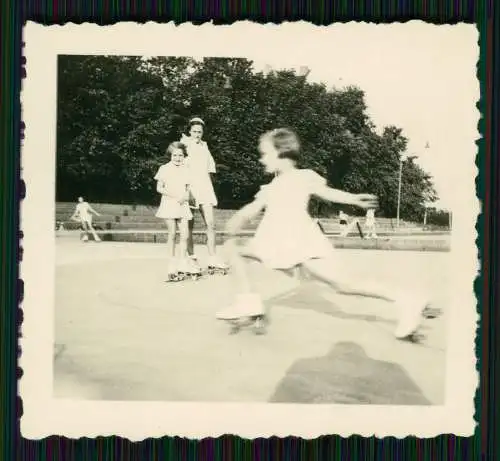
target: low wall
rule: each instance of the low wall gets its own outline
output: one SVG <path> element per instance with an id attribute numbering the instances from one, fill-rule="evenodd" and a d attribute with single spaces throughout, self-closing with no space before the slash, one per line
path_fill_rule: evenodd
<path id="1" fill-rule="evenodd" d="M 406 237 L 399 236 L 395 238 L 386 237 L 375 239 L 362 239 L 358 237 L 341 237 L 334 235 L 327 236 L 336 248 L 343 249 L 389 250 L 412 251 L 450 251 L 450 240 L 449 235 L 440 234 L 435 236 L 429 235 L 420 237 L 413 235 Z M 103 242 L 126 242 L 149 243 L 166 243 L 167 235 L 166 231 L 149 231 L 135 232 L 131 231 L 123 232 L 104 232 L 99 232 Z M 61 231 L 56 233 L 57 238 L 71 238 L 78 239 L 81 233 L 77 231 Z M 194 244 L 206 244 L 206 236 L 204 232 L 194 232 Z M 216 241 L 218 245 L 224 243 L 226 236 L 223 232 L 216 233 Z M 253 231 L 249 231 L 241 234 L 241 240 L 244 241 L 253 235 Z"/>

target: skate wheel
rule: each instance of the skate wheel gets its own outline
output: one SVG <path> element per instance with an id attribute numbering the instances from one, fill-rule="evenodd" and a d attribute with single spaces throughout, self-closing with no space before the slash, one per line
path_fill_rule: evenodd
<path id="1" fill-rule="evenodd" d="M 403 338 L 400 338 L 400 340 L 408 342 L 415 344 L 419 344 L 425 340 L 425 335 L 419 332 L 415 332 Z"/>
<path id="2" fill-rule="evenodd" d="M 424 318 L 429 319 L 434 319 L 442 315 L 442 310 L 438 308 L 433 308 L 428 306 L 428 307 L 425 308 L 422 314 Z"/>
<path id="3" fill-rule="evenodd" d="M 266 328 L 265 324 L 264 319 L 260 318 L 258 318 L 255 320 L 254 327 L 254 333 L 257 335 L 262 335 L 266 333 Z"/>

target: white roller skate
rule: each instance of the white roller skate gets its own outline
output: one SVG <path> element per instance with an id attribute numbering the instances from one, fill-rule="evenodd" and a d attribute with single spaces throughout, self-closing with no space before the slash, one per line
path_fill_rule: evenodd
<path id="1" fill-rule="evenodd" d="M 229 266 L 220 260 L 215 256 L 211 256 L 208 261 L 207 268 L 208 274 L 211 275 L 218 274 L 222 275 L 226 275 L 229 271 Z"/>
<path id="2" fill-rule="evenodd" d="M 187 258 L 183 258 L 179 267 L 179 274 L 180 278 L 184 279 L 197 280 L 202 276 L 202 272 L 195 259 L 190 257 L 185 257 Z"/>
<path id="3" fill-rule="evenodd" d="M 418 331 L 423 320 L 428 303 L 420 299 L 412 299 L 400 304 L 402 310 L 398 324 L 394 332 L 394 336 L 398 339 L 403 340 L 407 340 L 413 342 L 418 342 L 423 339 L 423 335 L 419 334 Z"/>
<path id="4" fill-rule="evenodd" d="M 216 313 L 216 319 L 228 321 L 231 325 L 231 334 L 234 334 L 238 332 L 244 327 L 253 325 L 255 334 L 265 334 L 265 327 L 268 321 L 265 311 L 264 305 L 261 298 L 258 294 L 250 293 L 245 294 L 240 294 L 233 305 Z"/>
<path id="5" fill-rule="evenodd" d="M 174 259 L 170 261 L 167 272 L 167 282 L 175 282 L 183 280 L 180 276 L 178 269 L 178 263 L 179 262 Z"/>

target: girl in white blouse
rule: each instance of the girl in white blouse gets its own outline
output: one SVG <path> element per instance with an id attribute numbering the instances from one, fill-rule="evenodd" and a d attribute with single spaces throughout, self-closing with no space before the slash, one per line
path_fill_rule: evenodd
<path id="1" fill-rule="evenodd" d="M 192 118 L 189 123 L 189 136 L 182 135 L 181 141 L 186 147 L 187 154 L 186 163 L 189 169 L 191 181 L 190 188 L 193 202 L 193 208 L 200 210 L 202 216 L 206 227 L 207 245 L 209 259 L 207 264 L 209 268 L 220 269 L 227 269 L 226 265 L 216 257 L 216 249 L 214 215 L 214 209 L 217 205 L 217 198 L 215 194 L 211 178 L 211 174 L 216 173 L 216 167 L 215 162 L 206 142 L 202 140 L 205 124 L 203 120 L 199 118 Z M 195 260 L 193 240 L 193 232 L 194 220 L 189 221 L 189 230 L 187 246 L 188 254 Z"/>

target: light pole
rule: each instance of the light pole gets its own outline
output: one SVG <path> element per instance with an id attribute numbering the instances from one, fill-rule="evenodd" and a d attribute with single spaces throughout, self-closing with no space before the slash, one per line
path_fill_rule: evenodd
<path id="1" fill-rule="evenodd" d="M 400 212 L 401 198 L 402 178 L 402 173 L 404 158 L 404 156 L 401 156 L 399 162 L 399 167 L 398 186 L 398 190 L 397 211 L 397 228 L 401 227 L 400 226 Z"/>

